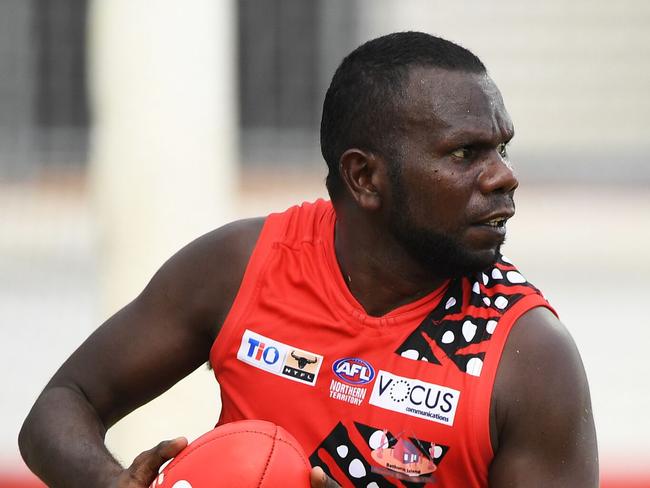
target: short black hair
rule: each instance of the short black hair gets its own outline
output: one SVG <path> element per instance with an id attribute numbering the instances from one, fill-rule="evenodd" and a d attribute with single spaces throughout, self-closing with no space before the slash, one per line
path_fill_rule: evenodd
<path id="1" fill-rule="evenodd" d="M 321 151 L 329 169 L 326 184 L 330 196 L 334 201 L 340 194 L 343 187 L 339 172 L 339 161 L 342 154 L 348 149 L 353 147 L 379 153 L 390 159 L 394 157 L 393 150 L 395 135 L 393 129 L 395 112 L 410 69 L 414 67 L 433 67 L 473 73 L 485 73 L 486 69 L 480 59 L 468 50 L 447 40 L 421 32 L 397 32 L 364 43 L 344 58 L 334 75 L 324 100 L 320 132 Z"/>

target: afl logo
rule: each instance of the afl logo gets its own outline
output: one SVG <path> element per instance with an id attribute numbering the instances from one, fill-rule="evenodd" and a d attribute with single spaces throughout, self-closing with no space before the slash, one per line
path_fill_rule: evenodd
<path id="1" fill-rule="evenodd" d="M 358 358 L 343 358 L 333 362 L 332 369 L 335 375 L 342 380 L 347 383 L 355 385 L 360 385 L 369 383 L 375 378 L 375 372 L 373 368 L 368 362 Z"/>

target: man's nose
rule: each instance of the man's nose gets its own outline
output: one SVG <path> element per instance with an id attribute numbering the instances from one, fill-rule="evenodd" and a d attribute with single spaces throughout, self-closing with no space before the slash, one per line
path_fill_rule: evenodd
<path id="1" fill-rule="evenodd" d="M 513 169 L 509 161 L 501 156 L 496 150 L 485 160 L 485 167 L 480 176 L 480 185 L 482 193 L 494 193 L 492 192 L 508 193 L 512 192 L 517 188 L 519 183 L 513 171 Z"/>

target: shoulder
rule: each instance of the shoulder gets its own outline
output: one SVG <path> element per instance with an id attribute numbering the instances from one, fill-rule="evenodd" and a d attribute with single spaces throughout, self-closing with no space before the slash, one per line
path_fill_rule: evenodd
<path id="1" fill-rule="evenodd" d="M 585 372 L 576 344 L 566 328 L 550 310 L 544 307 L 535 307 L 519 317 L 511 331 L 505 346 L 495 381 L 492 401 L 493 443 L 496 452 L 491 477 L 499 487 L 498 479 L 511 479 L 512 465 L 504 470 L 499 468 L 514 462 L 520 462 L 530 474 L 531 487 L 536 479 L 554 485 L 562 480 L 572 486 L 593 486 L 597 475 L 597 449 L 589 389 Z"/>
<path id="2" fill-rule="evenodd" d="M 566 328 L 550 310 L 544 307 L 535 307 L 518 318 L 509 335 L 500 363 L 495 384 L 494 396 L 498 407 L 507 408 L 512 411 L 536 400 L 532 394 L 542 397 L 552 394 L 554 404 L 575 396 L 576 386 L 586 386 L 586 379 L 578 350 L 573 339 Z M 518 395 L 526 393 L 525 398 Z"/>
<path id="3" fill-rule="evenodd" d="M 292 207 L 281 213 L 273 213 L 268 216 L 235 221 L 203 235 L 180 250 L 165 263 L 151 281 L 149 288 L 164 292 L 165 296 L 191 311 L 197 312 L 203 316 L 201 323 L 222 324 L 239 289 L 249 261 L 261 235 L 267 245 L 272 242 L 281 241 L 289 244 L 318 237 L 324 228 L 321 224 L 334 214 L 331 203 L 321 200 L 312 203 L 305 203 Z M 216 330 L 211 330 L 211 336 L 216 336 Z"/>
<path id="4" fill-rule="evenodd" d="M 204 235 L 191 242 L 176 253 L 161 267 L 138 299 L 145 300 L 149 297 L 167 302 L 167 306 L 182 309 L 202 325 L 213 328 L 223 321 L 234 299 L 255 246 L 266 221 L 266 217 L 260 217 L 231 222 Z M 209 330 L 210 334 L 215 337 L 217 330 Z"/>
<path id="5" fill-rule="evenodd" d="M 294 206 L 279 214 L 272 214 L 268 217 L 274 224 L 274 237 L 288 245 L 296 245 L 302 242 L 309 241 L 314 241 L 323 238 L 323 232 L 330 227 L 327 226 L 333 223 L 335 216 L 334 210 L 330 201 L 319 199 L 313 202 L 304 202 L 299 205 Z"/>
<path id="6" fill-rule="evenodd" d="M 198 280 L 202 274 L 203 278 L 207 278 L 207 272 L 216 269 L 220 269 L 218 275 L 225 275 L 223 266 L 230 267 L 237 269 L 248 260 L 264 225 L 266 218 L 262 217 L 235 221 L 214 230 L 192 241 L 175 254 L 162 266 L 160 271 L 172 277 Z"/>

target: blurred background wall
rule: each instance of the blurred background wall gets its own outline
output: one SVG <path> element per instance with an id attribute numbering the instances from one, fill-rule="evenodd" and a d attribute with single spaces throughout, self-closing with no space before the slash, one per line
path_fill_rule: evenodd
<path id="1" fill-rule="evenodd" d="M 229 220 L 279 210 L 301 200 L 324 196 L 324 166 L 317 147 L 320 106 L 331 75 L 344 55 L 366 39 L 397 30 L 421 30 L 451 39 L 474 51 L 483 60 L 502 91 L 518 132 L 510 151 L 521 181 L 517 216 L 511 224 L 506 252 L 550 299 L 578 342 L 591 384 L 605 486 L 648 486 L 650 441 L 650 366 L 645 353 L 650 336 L 650 320 L 645 310 L 650 268 L 650 3 L 643 0 L 546 2 L 503 0 L 498 2 L 410 0 L 188 0 L 181 3 L 170 0 L 0 0 L 0 332 L 2 380 L 0 435 L 0 487 L 27 480 L 16 446 L 17 431 L 31 404 L 56 368 L 104 319 L 139 292 L 162 261 L 194 236 Z M 109 445 L 124 462 L 164 437 L 184 434 L 192 438 L 212 427 L 218 416 L 218 391 L 209 371 L 202 368 L 159 400 L 132 415 L 109 433 Z"/>

